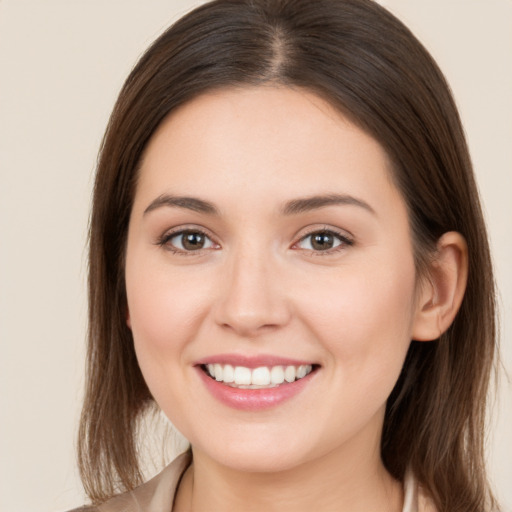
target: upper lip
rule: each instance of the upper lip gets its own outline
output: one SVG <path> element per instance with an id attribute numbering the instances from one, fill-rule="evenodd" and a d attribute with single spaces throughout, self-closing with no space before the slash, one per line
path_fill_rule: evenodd
<path id="1" fill-rule="evenodd" d="M 291 358 L 265 354 L 248 356 L 249 355 L 231 354 L 217 354 L 200 359 L 193 364 L 197 366 L 211 364 L 229 364 L 233 366 L 240 366 L 250 368 L 256 368 L 265 366 L 269 367 L 278 366 L 292 366 L 311 365 L 316 364 L 311 361 L 301 360 Z"/>

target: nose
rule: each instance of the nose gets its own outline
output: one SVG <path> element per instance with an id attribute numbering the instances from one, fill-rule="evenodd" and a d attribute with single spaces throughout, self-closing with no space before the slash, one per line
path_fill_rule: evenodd
<path id="1" fill-rule="evenodd" d="M 244 254 L 234 255 L 220 278 L 221 283 L 215 309 L 215 322 L 223 328 L 231 330 L 242 337 L 253 338 L 270 330 L 274 330 L 287 324 L 291 316 L 290 305 L 286 298 L 286 287 L 278 268 L 272 258 L 265 254 L 252 255 Z"/>

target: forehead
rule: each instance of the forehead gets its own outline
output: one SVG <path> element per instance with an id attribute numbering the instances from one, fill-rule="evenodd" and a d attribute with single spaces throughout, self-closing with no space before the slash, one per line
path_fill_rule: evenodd
<path id="1" fill-rule="evenodd" d="M 392 183 L 390 166 L 386 153 L 377 141 L 344 117 L 341 113 L 320 97 L 306 90 L 272 86 L 225 89 L 204 94 L 180 107 L 166 118 L 150 140 L 141 163 L 141 172 L 136 199 L 143 195 L 147 201 L 162 193 L 215 196 L 215 200 L 239 198 L 243 193 L 248 205 L 253 197 L 259 204 L 268 200 L 285 201 L 299 196 L 330 193 L 343 193 L 375 200 L 401 200 L 400 195 Z"/>

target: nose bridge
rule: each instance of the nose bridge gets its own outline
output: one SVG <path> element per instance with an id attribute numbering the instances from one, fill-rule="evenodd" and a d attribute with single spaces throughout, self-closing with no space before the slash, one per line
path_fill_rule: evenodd
<path id="1" fill-rule="evenodd" d="M 285 324 L 290 316 L 284 293 L 284 288 L 280 286 L 279 271 L 276 259 L 268 248 L 257 247 L 253 244 L 247 244 L 233 250 L 227 259 L 221 289 L 216 308 L 216 320 L 218 324 L 231 329 L 244 336 L 254 336 L 264 328 L 275 327 Z"/>

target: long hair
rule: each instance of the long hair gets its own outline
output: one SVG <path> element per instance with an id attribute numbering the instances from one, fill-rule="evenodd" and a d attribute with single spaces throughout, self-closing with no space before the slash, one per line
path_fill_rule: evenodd
<path id="1" fill-rule="evenodd" d="M 403 369 L 387 404 L 380 455 L 388 471 L 400 481 L 408 467 L 431 495 L 440 512 L 492 510 L 495 504 L 486 479 L 483 448 L 486 399 L 493 363 L 496 336 L 494 283 L 485 226 L 464 133 L 449 87 L 433 59 L 407 28 L 391 14 L 371 0 L 217 0 L 198 7 L 172 26 L 152 44 L 128 77 L 116 103 L 100 150 L 90 226 L 89 279 L 89 334 L 87 387 L 79 434 L 79 464 L 86 489 L 93 502 L 100 502 L 117 491 L 130 489 L 141 482 L 137 437 L 137 422 L 154 403 L 137 363 L 131 333 L 126 324 L 127 307 L 124 274 L 124 260 L 128 223 L 136 186 L 141 155 L 155 130 L 170 112 L 206 91 L 219 88 L 270 83 L 307 89 L 319 95 L 382 144 L 393 164 L 393 177 L 407 204 L 418 274 L 425 273 L 437 240 L 446 231 L 459 231 L 467 240 L 469 255 L 469 276 L 463 303 L 451 327 L 437 340 L 426 344 L 412 341 Z"/>

